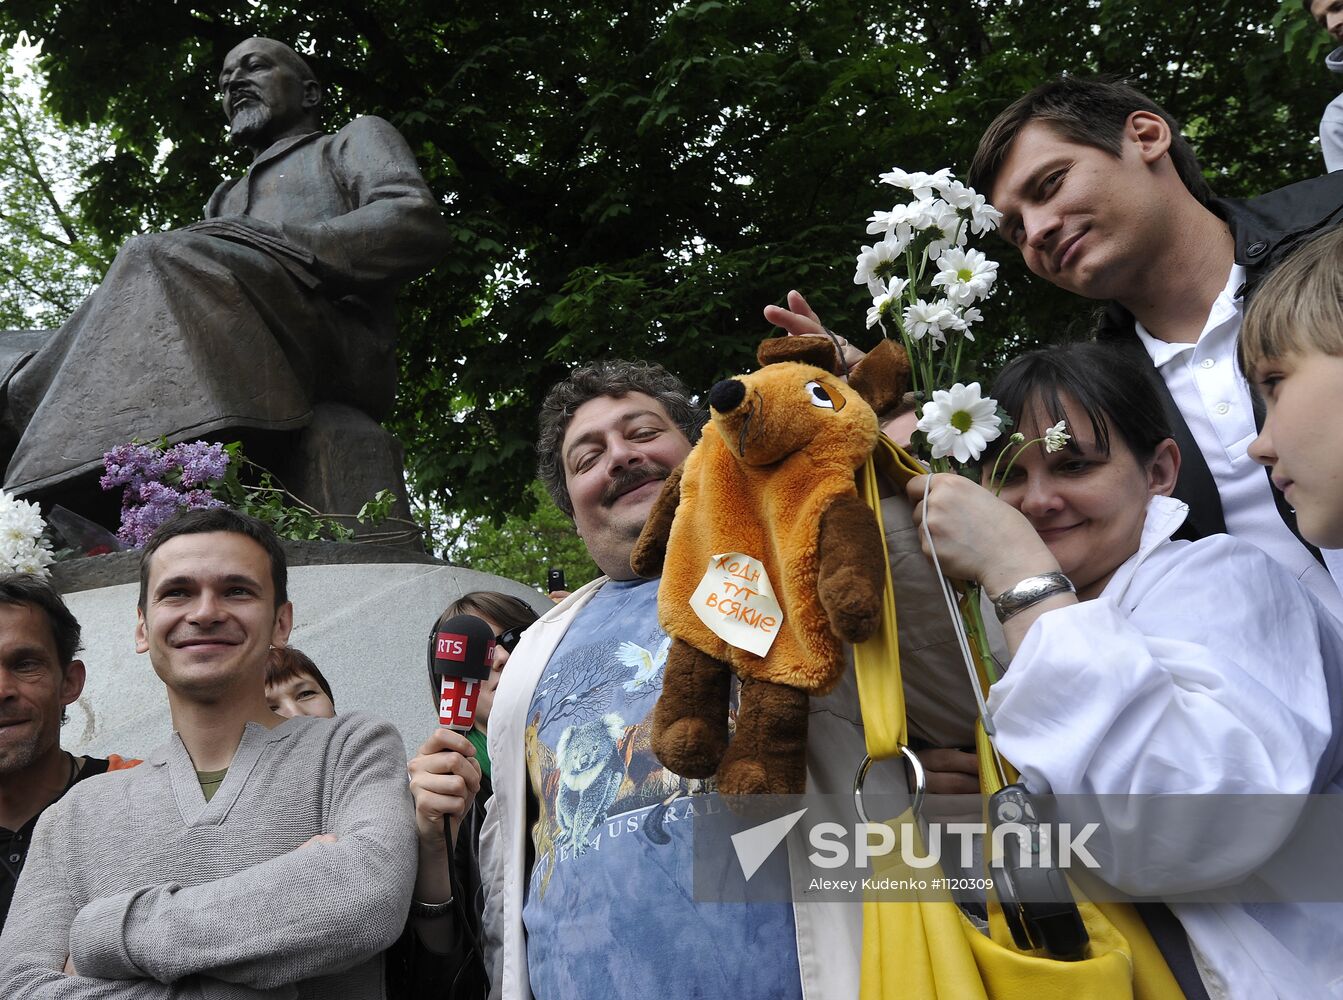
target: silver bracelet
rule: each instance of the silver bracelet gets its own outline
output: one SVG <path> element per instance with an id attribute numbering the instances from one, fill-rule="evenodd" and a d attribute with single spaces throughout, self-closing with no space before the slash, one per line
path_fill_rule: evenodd
<path id="1" fill-rule="evenodd" d="M 424 903 L 412 897 L 409 914 L 413 917 L 430 919 L 445 916 L 450 910 L 455 900 L 450 896 L 448 900 L 438 903 Z"/>
<path id="2" fill-rule="evenodd" d="M 1018 613 L 1050 597 L 1063 593 L 1075 593 L 1075 588 L 1071 581 L 1061 572 L 1053 572 L 1027 577 L 991 599 L 1000 624 L 1004 623 Z"/>

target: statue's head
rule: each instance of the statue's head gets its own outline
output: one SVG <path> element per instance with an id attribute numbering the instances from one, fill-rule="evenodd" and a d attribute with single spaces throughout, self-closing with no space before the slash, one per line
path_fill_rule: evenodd
<path id="1" fill-rule="evenodd" d="M 227 55 L 219 79 L 219 86 L 233 141 L 260 151 L 284 135 L 314 129 L 318 124 L 318 110 L 322 97 L 321 85 L 305 61 L 288 45 L 268 38 L 251 38 L 234 47 Z"/>

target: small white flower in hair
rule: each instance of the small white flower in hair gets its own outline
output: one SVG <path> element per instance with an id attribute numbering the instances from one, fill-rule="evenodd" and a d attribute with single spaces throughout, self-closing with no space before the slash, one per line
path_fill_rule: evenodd
<path id="1" fill-rule="evenodd" d="M 1063 449 L 1070 440 L 1070 435 L 1066 432 L 1066 420 L 1061 420 L 1053 426 L 1045 431 L 1044 436 L 1045 449 L 1047 453 L 1055 453 Z"/>

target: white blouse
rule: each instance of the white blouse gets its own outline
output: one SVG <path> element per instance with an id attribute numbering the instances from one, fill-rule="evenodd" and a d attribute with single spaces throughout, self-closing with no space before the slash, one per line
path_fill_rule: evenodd
<path id="1" fill-rule="evenodd" d="M 1273 856 L 1291 835 L 1295 817 L 1290 810 L 1246 808 L 1229 796 L 1252 794 L 1297 795 L 1343 791 L 1339 692 L 1343 690 L 1343 626 L 1276 562 L 1253 545 L 1222 534 L 1190 543 L 1169 540 L 1188 512 L 1183 502 L 1158 496 L 1150 502 L 1139 550 L 1118 569 L 1097 599 L 1045 613 L 1033 624 L 1004 677 L 992 688 L 988 702 L 998 747 L 1033 792 L 1111 796 L 1183 793 L 1228 796 L 1200 801 L 1197 824 L 1163 828 L 1161 802 L 1107 799 L 1101 809 L 1110 832 L 1137 822 L 1145 836 L 1107 840 L 1102 875 L 1125 892 L 1162 897 L 1241 882 Z M 1171 910 L 1183 923 L 1211 995 L 1252 999 L 1343 997 L 1343 903 L 1197 903 L 1170 901 Z M 1319 860 L 1336 868 L 1337 856 Z"/>

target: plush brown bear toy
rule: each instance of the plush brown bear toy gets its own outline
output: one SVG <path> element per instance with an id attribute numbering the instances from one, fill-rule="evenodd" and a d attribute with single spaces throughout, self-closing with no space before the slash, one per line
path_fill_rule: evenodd
<path id="1" fill-rule="evenodd" d="M 835 350 L 825 337 L 787 337 L 765 341 L 758 352 L 761 370 L 717 383 L 708 394 L 712 419 L 683 465 L 668 478 L 632 555 L 632 567 L 641 577 L 660 577 L 659 621 L 673 640 L 653 721 L 652 748 L 661 762 L 675 773 L 691 778 L 717 777 L 718 790 L 729 795 L 760 793 L 791 794 L 806 790 L 805 745 L 810 696 L 833 689 L 844 669 L 842 642 L 862 642 L 879 628 L 886 548 L 870 510 L 857 495 L 854 474 L 872 452 L 879 434 L 877 416 L 855 386 L 882 407 L 902 394 L 909 369 L 900 349 L 887 340 L 850 374 L 849 384 L 834 374 Z M 736 729 L 728 742 L 730 670 L 742 679 Z M 771 588 L 779 608 L 767 599 Z"/>

